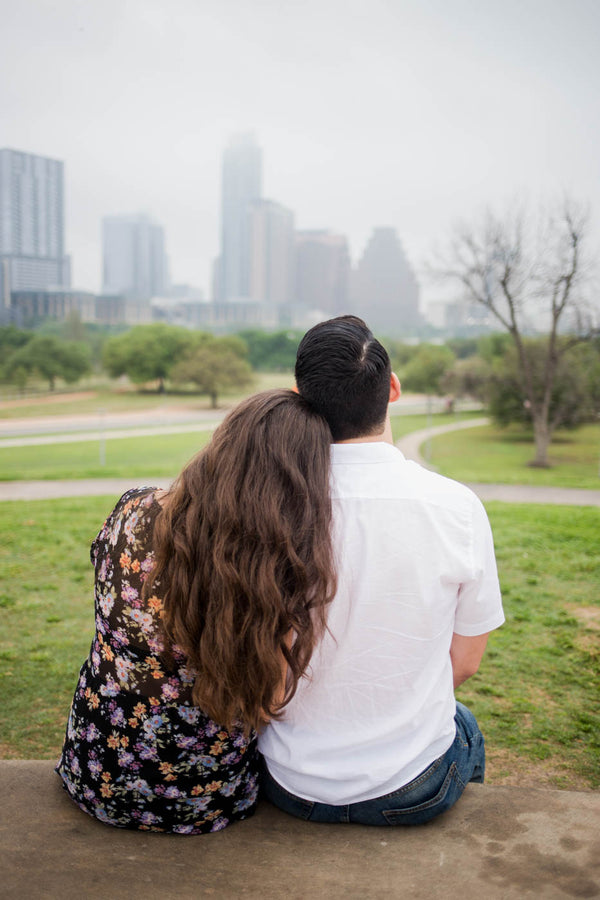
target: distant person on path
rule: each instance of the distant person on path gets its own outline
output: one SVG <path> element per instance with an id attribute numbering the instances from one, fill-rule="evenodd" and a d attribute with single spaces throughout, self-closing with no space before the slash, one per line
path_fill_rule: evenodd
<path id="1" fill-rule="evenodd" d="M 315 822 L 355 822 L 373 825 L 407 825 L 424 823 L 453 806 L 469 781 L 483 782 L 485 761 L 484 741 L 472 712 L 455 700 L 454 689 L 477 671 L 490 632 L 504 622 L 490 525 L 480 501 L 468 488 L 406 460 L 393 443 L 387 405 L 400 397 L 400 385 L 386 352 L 361 319 L 345 315 L 317 325 L 304 336 L 297 353 L 296 380 L 299 392 L 328 422 L 333 436 L 331 485 L 334 547 L 338 581 L 337 594 L 328 609 L 327 630 L 281 719 L 272 721 L 260 735 L 259 746 L 264 758 L 264 785 L 266 797 L 290 814 Z"/>
<path id="2" fill-rule="evenodd" d="M 325 421 L 291 390 L 259 393 L 237 406 L 217 429 L 209 445 L 189 462 L 169 492 L 140 487 L 123 495 L 91 546 L 91 556 L 95 569 L 96 629 L 88 658 L 81 669 L 57 769 L 69 794 L 83 810 L 112 826 L 191 834 L 219 830 L 255 811 L 258 788 L 257 728 L 278 714 L 293 694 L 325 625 L 325 606 L 334 594 L 329 486 L 331 433 Z"/>

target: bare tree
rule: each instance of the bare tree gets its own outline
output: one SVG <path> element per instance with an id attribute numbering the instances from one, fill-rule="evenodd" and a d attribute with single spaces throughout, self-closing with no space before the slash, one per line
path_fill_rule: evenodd
<path id="1" fill-rule="evenodd" d="M 553 424 L 550 418 L 550 402 L 559 362 L 573 345 L 590 337 L 594 328 L 592 310 L 585 299 L 585 291 L 590 283 L 590 267 L 585 256 L 585 247 L 589 231 L 588 213 L 568 199 L 555 211 L 540 210 L 534 219 L 522 209 L 502 217 L 488 210 L 479 225 L 458 225 L 447 248 L 429 268 L 434 275 L 460 283 L 467 301 L 482 305 L 510 333 L 516 349 L 525 402 L 530 411 L 534 432 L 535 456 L 530 465 L 548 467 L 548 449 L 552 439 Z M 545 352 L 541 384 L 535 377 L 526 336 L 545 336 Z"/>

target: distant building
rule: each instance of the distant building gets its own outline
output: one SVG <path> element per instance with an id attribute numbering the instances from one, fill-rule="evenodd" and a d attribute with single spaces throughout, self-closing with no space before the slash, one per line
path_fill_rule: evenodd
<path id="1" fill-rule="evenodd" d="M 95 296 L 95 318 L 98 323 L 106 325 L 114 325 L 126 323 L 126 300 L 124 296 L 117 294 L 111 295 L 103 294 Z"/>
<path id="2" fill-rule="evenodd" d="M 89 292 L 65 288 L 50 288 L 46 290 L 16 291 L 11 291 L 11 317 L 14 322 L 25 327 L 31 327 L 47 319 L 65 320 L 75 313 L 82 322 L 94 322 L 96 318 L 96 298 L 94 294 Z"/>
<path id="3" fill-rule="evenodd" d="M 296 256 L 294 298 L 298 318 L 317 311 L 327 317 L 350 313 L 349 287 L 350 273 L 350 257 L 346 236 L 331 233 L 325 230 L 310 230 L 296 232 Z"/>
<path id="4" fill-rule="evenodd" d="M 265 325 L 287 324 L 290 320 L 290 309 L 292 298 L 294 271 L 294 215 L 288 208 L 269 200 L 258 200 L 251 204 L 249 212 L 250 264 L 250 298 L 261 304 L 263 309 L 263 321 Z"/>
<path id="5" fill-rule="evenodd" d="M 167 261 L 165 251 L 164 229 L 145 215 L 132 215 L 130 216 L 111 216 L 103 218 L 103 293 L 108 295 L 121 294 L 130 302 L 148 302 L 152 297 L 163 295 L 168 287 Z"/>
<path id="6" fill-rule="evenodd" d="M 153 321 L 157 321 L 189 328 L 205 328 L 210 327 L 214 324 L 215 316 L 215 308 L 211 302 L 191 299 L 177 299 L 169 298 L 168 302 L 161 298 L 153 300 L 152 307 Z"/>
<path id="7" fill-rule="evenodd" d="M 250 207 L 253 201 L 260 200 L 262 193 L 262 152 L 252 135 L 243 134 L 232 138 L 223 155 L 222 171 L 221 220 L 221 234 L 220 253 L 213 276 L 214 298 L 219 304 L 250 297 Z"/>
<path id="8" fill-rule="evenodd" d="M 202 288 L 186 283 L 182 283 L 180 284 L 171 284 L 169 292 L 169 297 L 173 299 L 198 302 L 205 302 L 204 292 Z"/>
<path id="9" fill-rule="evenodd" d="M 395 229 L 390 227 L 379 227 L 374 230 L 352 278 L 352 299 L 355 313 L 364 319 L 373 331 L 383 335 L 401 337 L 416 330 L 421 323 L 419 308 L 419 286 L 406 258 Z"/>
<path id="10" fill-rule="evenodd" d="M 5 308 L 10 307 L 10 292 L 43 290 L 51 287 L 68 288 L 70 284 L 70 259 L 65 255 L 64 194 L 64 165 L 61 161 L 9 149 L 0 149 L 0 302 Z"/>

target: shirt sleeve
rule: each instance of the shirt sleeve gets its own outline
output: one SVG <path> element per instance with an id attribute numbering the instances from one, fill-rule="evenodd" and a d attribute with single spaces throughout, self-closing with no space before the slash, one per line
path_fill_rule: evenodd
<path id="1" fill-rule="evenodd" d="M 454 632 L 463 636 L 475 636 L 486 633 L 501 626 L 505 620 L 502 604 L 492 533 L 487 514 L 479 498 L 473 493 L 471 546 L 472 556 L 472 578 L 460 585 L 454 626 Z"/>

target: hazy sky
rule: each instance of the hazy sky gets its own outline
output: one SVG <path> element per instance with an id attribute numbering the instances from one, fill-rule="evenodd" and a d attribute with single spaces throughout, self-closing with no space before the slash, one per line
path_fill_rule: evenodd
<path id="1" fill-rule="evenodd" d="M 73 256 L 73 285 L 95 290 L 100 288 L 101 257 L 100 220 L 106 214 L 146 211 L 165 226 L 172 279 L 209 289 L 211 261 L 219 249 L 220 155 L 231 133 L 253 130 L 264 151 L 264 195 L 293 209 L 298 228 L 329 228 L 348 234 L 353 260 L 360 256 L 373 226 L 395 225 L 412 264 L 418 269 L 435 243 L 443 241 L 454 220 L 473 217 L 487 204 L 503 207 L 526 192 L 534 201 L 568 192 L 591 204 L 596 236 L 600 212 L 600 0 L 195 0 L 0 0 L 0 145 L 66 161 L 67 249 Z M 424 286 L 424 300 L 435 299 L 436 288 Z"/>

